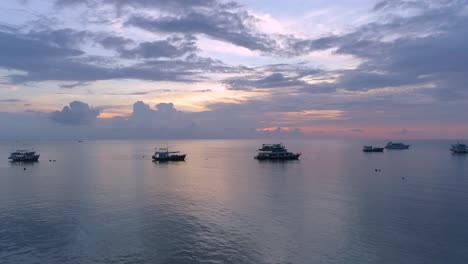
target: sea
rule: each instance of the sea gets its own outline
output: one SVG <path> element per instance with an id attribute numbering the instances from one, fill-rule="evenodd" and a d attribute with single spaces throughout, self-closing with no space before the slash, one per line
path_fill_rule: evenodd
<path id="1" fill-rule="evenodd" d="M 382 141 L 371 142 L 338 140 L 281 140 L 290 151 L 303 153 L 300 160 L 281 162 L 258 161 L 253 158 L 261 143 L 276 143 L 271 140 L 87 140 L 83 142 L 71 141 L 30 141 L 28 147 L 32 147 L 41 154 L 39 162 L 30 164 L 11 163 L 6 159 L 15 146 L 15 142 L 0 141 L 0 263 L 176 263 L 250 263 L 254 264 L 271 263 L 382 263 L 395 264 L 468 263 L 468 155 L 455 155 L 448 150 L 453 141 L 408 141 L 411 145 L 410 150 L 386 150 L 382 153 L 363 153 L 363 144 L 385 145 Z M 154 163 L 151 158 L 155 147 L 168 147 L 172 150 L 179 150 L 188 153 L 186 162 Z"/>

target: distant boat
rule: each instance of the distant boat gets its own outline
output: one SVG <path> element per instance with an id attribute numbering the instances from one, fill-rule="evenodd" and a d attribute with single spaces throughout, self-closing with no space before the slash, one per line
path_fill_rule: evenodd
<path id="1" fill-rule="evenodd" d="M 254 158 L 258 160 L 296 160 L 300 158 L 301 153 L 296 153 L 288 152 L 288 150 L 281 144 L 263 144 L 261 148 L 258 151 L 258 153 Z"/>
<path id="2" fill-rule="evenodd" d="M 169 151 L 168 148 L 159 148 L 152 157 L 153 161 L 165 162 L 168 161 L 184 161 L 187 154 L 177 154 L 181 152 L 177 151 Z"/>
<path id="3" fill-rule="evenodd" d="M 453 144 L 450 150 L 454 153 L 457 154 L 466 154 L 468 153 L 468 149 L 466 145 L 461 143 L 456 143 L 458 144 Z"/>
<path id="4" fill-rule="evenodd" d="M 410 145 L 405 144 L 401 143 L 398 143 L 388 142 L 386 146 L 385 145 L 385 149 L 398 149 L 400 150 L 405 149 L 409 149 Z"/>
<path id="5" fill-rule="evenodd" d="M 83 142 L 83 140 L 79 140 L 76 142 L 81 143 Z"/>
<path id="6" fill-rule="evenodd" d="M 8 158 L 10 160 L 13 162 L 37 162 L 39 158 L 40 154 L 36 154 L 36 152 L 31 150 L 17 150 L 13 152 L 12 152 Z"/>
<path id="7" fill-rule="evenodd" d="M 384 148 L 382 147 L 365 146 L 364 146 L 363 149 L 364 152 L 383 152 Z"/>

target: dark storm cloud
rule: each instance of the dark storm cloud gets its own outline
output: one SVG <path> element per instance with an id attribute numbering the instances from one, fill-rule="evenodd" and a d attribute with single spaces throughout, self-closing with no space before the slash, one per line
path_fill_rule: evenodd
<path id="1" fill-rule="evenodd" d="M 98 110 L 91 107 L 87 104 L 79 101 L 72 101 L 69 105 L 64 107 L 61 111 L 57 111 L 50 113 L 50 119 L 58 123 L 68 125 L 87 125 L 95 121 L 100 112 Z"/>

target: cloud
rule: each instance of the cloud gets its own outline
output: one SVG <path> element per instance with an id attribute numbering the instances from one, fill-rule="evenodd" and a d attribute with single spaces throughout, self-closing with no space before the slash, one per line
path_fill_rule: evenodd
<path id="1" fill-rule="evenodd" d="M 215 5 L 219 5 L 218 1 L 214 0 L 173 0 L 169 1 L 165 0 L 56 0 L 55 5 L 59 7 L 64 7 L 82 4 L 89 6 L 95 6 L 103 4 L 109 4 L 114 6 L 120 9 L 124 7 L 145 8 L 170 9 L 170 10 L 185 9 L 188 7 L 211 7 Z"/>
<path id="2" fill-rule="evenodd" d="M 85 86 L 91 84 L 88 82 L 77 82 L 73 83 L 65 84 L 60 84 L 59 87 L 65 89 L 71 89 L 77 87 Z"/>
<path id="3" fill-rule="evenodd" d="M 208 93 L 213 91 L 210 89 L 200 89 L 198 90 L 194 90 L 191 92 L 196 93 Z"/>
<path id="4" fill-rule="evenodd" d="M 13 103 L 24 102 L 23 100 L 19 99 L 0 99 L 0 103 Z"/>
<path id="5" fill-rule="evenodd" d="M 155 89 L 151 90 L 143 91 L 125 92 L 107 92 L 102 94 L 109 95 L 123 96 L 132 95 L 145 95 L 155 93 L 160 93 L 173 92 L 173 90 L 169 89 Z"/>
<path id="6" fill-rule="evenodd" d="M 76 84 L 66 84 L 61 86 L 65 88 L 72 88 L 85 83 L 101 80 L 122 79 L 132 79 L 158 81 L 191 82 L 197 81 L 197 76 L 200 71 L 207 72 L 219 72 L 226 73 L 239 71 L 239 68 L 226 65 L 220 61 L 191 54 L 182 59 L 166 60 L 151 60 L 151 46 L 147 49 L 144 45 L 132 50 L 126 50 L 131 56 L 139 56 L 150 55 L 149 59 L 126 66 L 121 65 L 106 57 L 98 56 L 88 56 L 81 50 L 60 46 L 56 43 L 45 43 L 27 33 L 16 32 L 12 33 L 0 32 L 0 68 L 20 70 L 20 73 L 14 73 L 6 76 L 10 83 L 19 84 L 30 82 L 53 81 L 65 81 L 76 82 Z M 174 48 L 159 49 L 159 53 L 152 56 L 177 56 L 187 52 L 194 48 L 187 39 L 171 38 L 172 43 L 180 44 L 180 49 Z"/>
<path id="7" fill-rule="evenodd" d="M 50 114 L 50 119 L 58 123 L 68 125 L 87 125 L 93 123 L 96 119 L 99 114 L 100 114 L 99 110 L 95 109 L 91 107 L 87 104 L 79 101 L 72 101 L 69 105 L 64 107 L 61 111 L 55 111 Z"/>
<path id="8" fill-rule="evenodd" d="M 389 87 L 417 86 L 421 87 L 432 86 L 432 90 L 420 90 L 424 93 L 444 97 L 444 94 L 457 94 L 453 98 L 468 97 L 465 86 L 468 81 L 466 74 L 460 74 L 468 71 L 468 47 L 465 42 L 468 35 L 468 15 L 463 1 L 382 1 L 375 6 L 374 10 L 384 13 L 382 20 L 364 25 L 351 32 L 341 35 L 333 35 L 311 40 L 295 41 L 290 47 L 299 54 L 317 50 L 334 49 L 336 54 L 350 55 L 363 61 L 357 68 L 350 70 L 337 71 L 336 86 L 351 91 L 365 91 Z M 401 15 L 400 10 L 415 9 L 419 11 L 409 15 Z"/>
<path id="9" fill-rule="evenodd" d="M 81 30 L 79 31 L 69 28 L 54 30 L 55 29 L 33 30 L 27 33 L 27 38 L 32 39 L 45 44 L 56 47 L 73 49 L 77 48 L 82 44 L 89 38 L 92 37 L 93 33 L 86 31 Z"/>
<path id="10" fill-rule="evenodd" d="M 253 50 L 261 51 L 267 53 L 273 53 L 278 49 L 276 41 L 267 35 L 259 32 L 254 25 L 255 18 L 246 11 L 238 10 L 207 9 L 203 10 L 193 11 L 189 13 L 175 16 L 150 17 L 142 15 L 134 15 L 128 19 L 125 25 L 136 27 L 152 32 L 192 34 L 203 34 L 214 39 L 220 40 Z"/>
<path id="11" fill-rule="evenodd" d="M 135 43 L 132 39 L 126 38 L 120 36 L 110 35 L 100 35 L 95 37 L 95 41 L 105 48 L 119 51 L 121 50 L 125 50 L 127 46 L 128 46 Z"/>
<path id="12" fill-rule="evenodd" d="M 184 38 L 174 36 L 163 40 L 148 42 L 144 42 L 140 43 L 137 47 L 130 49 L 119 48 L 118 51 L 123 58 L 144 59 L 169 58 L 180 57 L 188 53 L 194 53 L 197 49 L 193 37 L 187 36 Z"/>
<path id="13" fill-rule="evenodd" d="M 406 128 L 402 128 L 397 132 L 400 134 L 404 134 L 402 135 L 407 134 L 411 132 Z"/>
<path id="14" fill-rule="evenodd" d="M 466 119 L 468 92 L 466 88 L 468 67 L 468 14 L 465 1 L 449 0 L 445 1 L 387 0 L 376 3 L 365 16 L 367 22 L 360 26 L 313 38 L 267 34 L 259 30 L 257 16 L 239 4 L 210 0 L 178 0 L 172 1 L 152 0 L 56 0 L 56 6 L 84 12 L 94 19 L 92 23 L 85 19 L 84 30 L 63 27 L 59 24 L 35 25 L 29 23 L 12 27 L 0 26 L 0 67 L 2 71 L 2 84 L 19 86 L 23 92 L 33 88 L 32 82 L 52 82 L 52 87 L 71 88 L 88 85 L 100 80 L 132 79 L 136 80 L 192 83 L 201 81 L 210 83 L 209 88 L 223 83 L 229 91 L 225 94 L 243 94 L 238 98 L 225 98 L 234 103 L 209 102 L 205 107 L 210 110 L 199 113 L 180 111 L 174 105 L 149 108 L 134 115 L 113 120 L 97 118 L 96 124 L 117 128 L 132 134 L 132 129 L 142 127 L 139 137 L 150 137 L 153 132 L 169 137 L 176 134 L 182 137 L 188 136 L 184 131 L 190 130 L 196 135 L 229 136 L 250 136 L 259 127 L 317 126 L 325 123 L 349 125 L 343 131 L 371 124 L 391 124 L 395 127 L 407 127 L 411 131 L 417 131 L 408 125 L 417 122 L 449 122 L 460 123 Z M 255 66 L 234 66 L 224 63 L 239 60 L 227 51 L 221 55 L 209 50 L 200 50 L 196 43 L 207 37 L 250 49 L 248 63 Z M 94 95 L 143 96 L 157 91 L 128 87 L 128 91 L 107 90 Z M 326 120 L 303 114 L 311 109 L 315 111 L 341 111 L 343 118 Z M 327 59 L 335 56 L 353 59 L 353 65 L 345 68 L 327 67 Z M 75 25 L 61 15 L 57 14 L 57 19 L 65 25 Z M 199 54 L 222 57 L 224 62 L 213 57 L 203 57 Z M 280 60 L 277 55 L 297 56 Z M 327 54 L 326 59 L 318 58 L 316 53 Z M 294 121 L 282 117 L 294 114 Z M 192 92 L 208 92 L 210 89 L 199 89 Z M 277 64 L 257 66 L 265 62 Z M 174 121 L 165 120 L 170 115 Z M 152 120 L 150 126 L 145 120 Z"/>
<path id="15" fill-rule="evenodd" d="M 0 32 L 0 67 L 8 69 L 15 69 L 25 71 L 27 72 L 37 68 L 43 67 L 47 64 L 51 64 L 55 61 L 78 56 L 85 54 L 82 51 L 75 49 L 53 45 L 49 43 L 45 43 L 26 34 Z"/>
<path id="16" fill-rule="evenodd" d="M 310 83 L 304 80 L 304 78 L 310 78 L 322 76 L 322 71 L 316 70 L 309 70 L 307 71 L 302 68 L 300 68 L 295 71 L 288 68 L 287 69 L 273 68 L 277 72 L 267 73 L 262 66 L 261 73 L 252 75 L 233 77 L 226 79 L 222 82 L 227 86 L 229 90 L 248 91 L 255 91 L 262 90 L 286 92 L 322 93 L 332 93 L 336 91 L 336 85 L 333 83 L 329 83 L 321 81 L 313 83 Z M 278 70 L 283 70 L 283 72 L 278 72 Z"/>

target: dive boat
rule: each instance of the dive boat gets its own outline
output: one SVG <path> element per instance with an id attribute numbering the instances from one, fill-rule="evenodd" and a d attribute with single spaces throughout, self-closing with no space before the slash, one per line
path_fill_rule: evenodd
<path id="1" fill-rule="evenodd" d="M 296 153 L 288 152 L 288 150 L 281 144 L 263 144 L 261 148 L 258 151 L 258 153 L 254 158 L 258 160 L 298 160 L 301 154 L 302 153 Z"/>
<path id="2" fill-rule="evenodd" d="M 165 162 L 166 161 L 185 161 L 185 158 L 187 154 L 177 154 L 181 152 L 179 151 L 169 151 L 168 148 L 160 148 L 156 150 L 154 155 L 152 157 L 153 161 Z"/>
<path id="3" fill-rule="evenodd" d="M 385 147 L 385 149 L 398 149 L 400 150 L 405 149 L 409 149 L 410 145 L 404 144 L 399 142 L 399 143 L 388 142 Z"/>
<path id="4" fill-rule="evenodd" d="M 32 150 L 17 150 L 13 152 L 12 152 L 8 158 L 10 160 L 13 162 L 37 162 L 39 158 L 40 154 L 36 154 L 36 152 Z"/>
<path id="5" fill-rule="evenodd" d="M 468 152 L 468 148 L 465 144 L 459 143 L 455 144 L 453 144 L 450 150 L 454 153 L 457 154 L 467 154 Z"/>
<path id="6" fill-rule="evenodd" d="M 384 148 L 382 147 L 365 146 L 364 146 L 363 148 L 363 152 L 383 152 Z"/>

